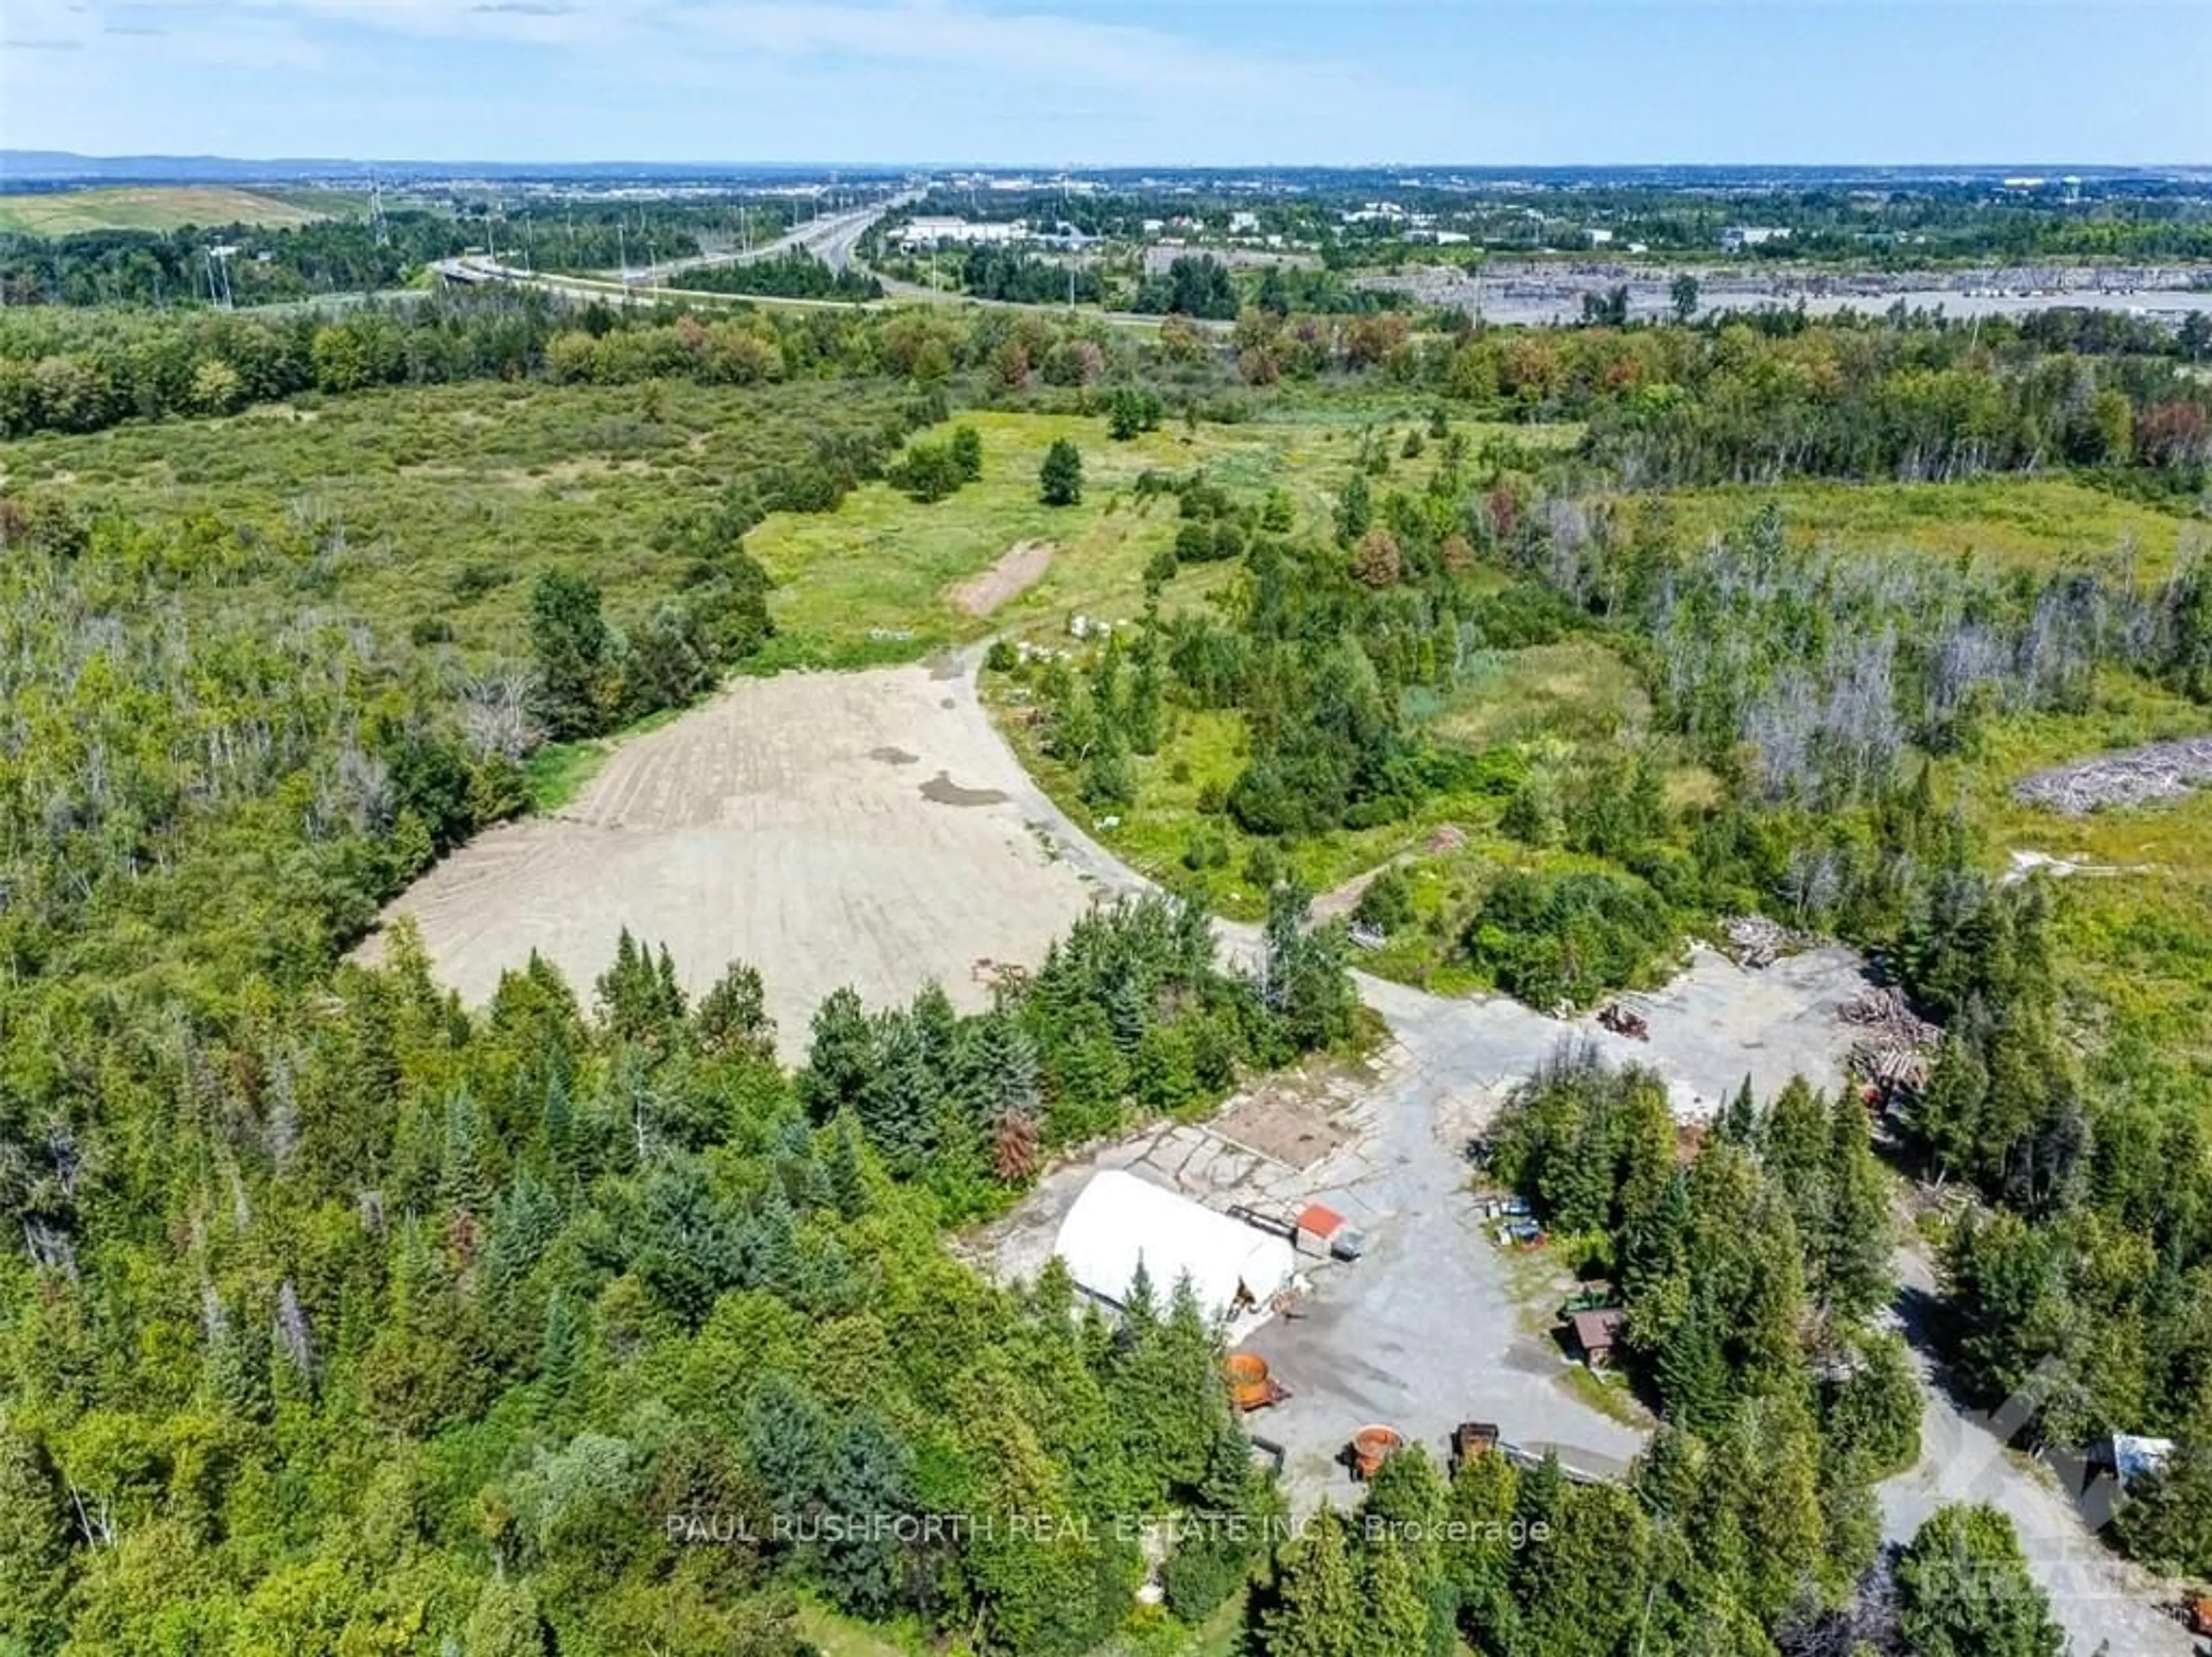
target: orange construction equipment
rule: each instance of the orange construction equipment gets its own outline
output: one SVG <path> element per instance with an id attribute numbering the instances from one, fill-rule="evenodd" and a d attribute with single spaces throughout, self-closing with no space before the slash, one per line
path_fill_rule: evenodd
<path id="1" fill-rule="evenodd" d="M 2212 1636 L 2212 1594 L 2197 1596 L 2188 1602 L 2185 1607 L 2190 1630 L 2193 1635 Z"/>
<path id="2" fill-rule="evenodd" d="M 1281 1403 L 1291 1394 L 1272 1378 L 1267 1361 L 1257 1354 L 1240 1352 L 1230 1355 L 1224 1362 L 1224 1370 L 1233 1405 L 1241 1411 L 1248 1412 Z"/>
<path id="3" fill-rule="evenodd" d="M 1371 1478 L 1388 1458 L 1404 1445 L 1403 1435 L 1394 1428 L 1379 1423 L 1361 1428 L 1353 1436 L 1351 1444 L 1353 1477 L 1363 1481 Z"/>

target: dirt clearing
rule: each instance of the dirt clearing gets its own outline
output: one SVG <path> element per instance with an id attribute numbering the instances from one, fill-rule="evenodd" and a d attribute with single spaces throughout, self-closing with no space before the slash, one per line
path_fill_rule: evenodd
<path id="1" fill-rule="evenodd" d="M 1053 542 L 1025 539 L 1012 545 L 988 570 L 956 586 L 951 594 L 954 602 L 967 613 L 980 618 L 1035 585 L 1044 576 L 1056 550 Z"/>
<path id="2" fill-rule="evenodd" d="M 785 1057 L 802 1057 L 812 1010 L 832 990 L 851 984 L 872 1005 L 908 998 L 934 977 L 963 1007 L 985 1006 L 991 963 L 1031 964 L 1089 904 L 1091 887 L 1028 825 L 1043 815 L 1034 792 L 967 689 L 915 666 L 848 674 L 792 674 L 742 683 L 671 724 L 623 744 L 568 809 L 493 830 L 447 860 L 392 905 L 386 917 L 412 916 L 441 979 L 478 1002 L 534 948 L 558 966 L 582 999 L 611 959 L 620 929 L 669 948 L 686 988 L 700 992 L 738 957 L 761 969 Z"/>

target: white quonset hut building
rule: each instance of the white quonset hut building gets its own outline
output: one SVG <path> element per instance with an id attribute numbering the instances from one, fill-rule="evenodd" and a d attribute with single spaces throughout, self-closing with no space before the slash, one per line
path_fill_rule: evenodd
<path id="1" fill-rule="evenodd" d="M 1274 1295 L 1291 1282 L 1298 1264 L 1292 1244 L 1123 1171 L 1109 1170 L 1095 1175 L 1062 1219 L 1054 1247 L 1079 1288 L 1110 1305 L 1123 1305 L 1140 1263 L 1163 1308 L 1180 1280 L 1188 1276 L 1201 1310 L 1212 1318 L 1239 1323 L 1248 1313 L 1265 1314 Z"/>

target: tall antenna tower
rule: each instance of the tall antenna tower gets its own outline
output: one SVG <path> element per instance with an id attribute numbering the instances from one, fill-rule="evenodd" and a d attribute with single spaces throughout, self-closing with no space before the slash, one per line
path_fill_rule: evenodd
<path id="1" fill-rule="evenodd" d="M 389 245 L 389 230 L 381 199 L 380 181 L 373 169 L 370 175 L 368 219 L 374 244 L 380 247 Z"/>

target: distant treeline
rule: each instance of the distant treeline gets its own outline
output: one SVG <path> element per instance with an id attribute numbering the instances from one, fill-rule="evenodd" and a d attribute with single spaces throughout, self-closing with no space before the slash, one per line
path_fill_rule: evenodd
<path id="1" fill-rule="evenodd" d="M 873 276 L 851 268 L 833 271 L 819 259 L 801 250 L 794 249 L 773 258 L 747 263 L 704 266 L 683 272 L 669 284 L 687 290 L 789 298 L 863 302 L 883 297 L 882 283 Z"/>
<path id="2" fill-rule="evenodd" d="M 184 227 L 170 231 L 103 229 L 51 238 L 0 235 L 0 290 L 8 306 L 204 305 L 239 308 L 399 287 L 424 265 L 473 249 L 488 249 L 533 271 L 594 271 L 696 256 L 708 245 L 769 239 L 790 228 L 802 210 L 787 200 L 734 198 L 710 203 L 540 202 L 495 207 L 482 202 L 455 203 L 448 211 L 413 206 L 387 210 L 375 224 L 364 216 L 333 218 L 283 228 L 239 223 Z"/>
<path id="3" fill-rule="evenodd" d="M 1228 274 L 1218 263 L 1180 259 L 1149 300 L 1170 311 L 1156 338 L 1144 339 L 1083 320 L 1001 311 L 896 310 L 696 317 L 673 307 L 629 312 L 517 292 L 430 295 L 410 305 L 366 305 L 341 317 L 37 309 L 0 315 L 0 435 L 99 429 L 126 418 L 230 412 L 252 403 L 390 384 L 536 377 L 617 384 L 665 377 L 737 384 L 842 373 L 885 373 L 928 384 L 963 375 L 986 394 L 1020 393 L 1037 377 L 1068 387 L 1151 380 L 1218 411 L 1235 411 L 1234 379 L 1255 389 L 1329 375 L 1366 374 L 1508 420 L 1587 422 L 1582 455 L 1632 487 L 1770 480 L 1787 476 L 1930 480 L 2072 466 L 2126 472 L 2139 487 L 2183 493 L 2200 489 L 2212 450 L 2212 391 L 2183 359 L 2204 349 L 2212 323 L 2199 314 L 2172 332 L 2066 314 L 1964 326 L 1922 314 L 1820 320 L 1779 310 L 1708 326 L 1511 330 L 1459 326 L 1423 334 L 1403 311 L 1342 316 L 1249 308 L 1224 347 L 1183 320 L 1221 309 Z"/>

